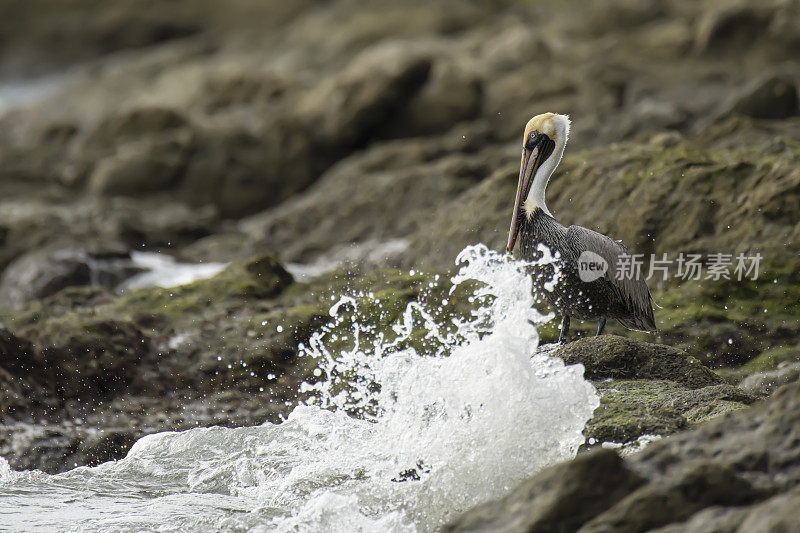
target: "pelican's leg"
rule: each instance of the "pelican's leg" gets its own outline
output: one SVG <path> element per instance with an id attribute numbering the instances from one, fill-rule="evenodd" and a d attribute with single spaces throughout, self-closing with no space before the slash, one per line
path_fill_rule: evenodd
<path id="1" fill-rule="evenodd" d="M 561 329 L 558 341 L 559 344 L 563 344 L 566 343 L 566 338 L 569 330 L 570 322 L 570 317 L 565 314 L 562 318 L 560 329 Z"/>
<path id="2" fill-rule="evenodd" d="M 600 317 L 596 336 L 597 336 L 601 335 L 603 331 L 606 324 L 606 319 L 605 315 Z"/>

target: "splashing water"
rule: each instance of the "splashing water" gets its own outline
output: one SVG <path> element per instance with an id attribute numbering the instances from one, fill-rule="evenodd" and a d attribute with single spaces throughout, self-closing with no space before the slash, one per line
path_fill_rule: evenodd
<path id="1" fill-rule="evenodd" d="M 535 326 L 548 318 L 535 311 L 527 265 L 478 245 L 466 248 L 457 259 L 462 268 L 453 279 L 454 287 L 474 279 L 482 284 L 472 295 L 482 305 L 468 318 L 442 322 L 420 302 L 411 302 L 388 335 L 369 322 L 359 306 L 365 300 L 343 297 L 331 307 L 332 324 L 315 333 L 300 354 L 318 361 L 320 381 L 303 385 L 308 402 L 296 407 L 284 423 L 242 428 L 205 428 L 146 436 L 138 441 L 124 460 L 50 476 L 37 472 L 15 473 L 0 460 L 0 522 L 16 527 L 61 530 L 175 530 L 198 529 L 271 531 L 432 531 L 467 507 L 501 495 L 524 478 L 550 464 L 572 457 L 583 440 L 581 430 L 599 402 L 593 386 L 584 379 L 581 365 L 569 366 L 537 349 L 539 337 Z"/>

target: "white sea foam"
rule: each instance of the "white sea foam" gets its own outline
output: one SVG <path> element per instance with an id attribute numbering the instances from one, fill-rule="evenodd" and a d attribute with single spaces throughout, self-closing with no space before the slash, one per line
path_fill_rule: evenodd
<path id="1" fill-rule="evenodd" d="M 302 350 L 304 356 L 316 359 L 321 381 L 304 385 L 309 402 L 296 408 L 284 423 L 242 428 L 207 428 L 146 436 L 137 442 L 124 460 L 53 476 L 36 473 L 11 473 L 0 464 L 0 521 L 21 529 L 88 530 L 183 530 L 200 529 L 274 531 L 432 531 L 460 511 L 487 499 L 498 497 L 522 479 L 552 463 L 572 457 L 583 440 L 581 430 L 599 402 L 593 386 L 584 379 L 581 365 L 569 366 L 539 350 L 536 326 L 545 318 L 534 309 L 526 265 L 479 245 L 466 248 L 459 256 L 460 270 L 453 281 L 479 280 L 481 286 L 473 295 L 483 306 L 468 319 L 435 320 L 439 313 L 413 301 L 387 334 L 378 331 L 374 322 L 375 299 L 343 297 L 331 307 L 331 326 L 321 329 Z M 370 305 L 372 313 L 361 312 L 361 305 Z M 412 345 L 431 347 L 416 352 Z"/>
<path id="2" fill-rule="evenodd" d="M 171 287 L 191 283 L 198 280 L 212 277 L 226 268 L 228 263 L 211 262 L 207 263 L 179 263 L 175 258 L 165 254 L 150 252 L 131 252 L 131 261 L 133 266 L 140 267 L 145 270 L 125 281 L 120 287 L 120 291 L 151 287 Z"/>

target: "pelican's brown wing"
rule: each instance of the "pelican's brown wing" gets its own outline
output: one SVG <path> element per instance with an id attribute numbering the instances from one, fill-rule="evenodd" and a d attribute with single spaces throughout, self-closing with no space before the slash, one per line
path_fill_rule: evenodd
<path id="1" fill-rule="evenodd" d="M 609 288 L 619 302 L 626 311 L 623 316 L 614 316 L 622 325 L 629 329 L 644 331 L 656 331 L 653 309 L 653 300 L 644 278 L 644 274 L 640 272 L 636 275 L 631 275 L 629 270 L 622 269 L 619 277 L 617 273 L 621 265 L 620 258 L 624 256 L 630 256 L 628 249 L 622 244 L 602 234 L 580 226 L 570 226 L 567 230 L 566 238 L 578 255 L 584 251 L 591 251 L 603 257 L 608 264 L 608 269 L 601 280 L 608 284 Z"/>

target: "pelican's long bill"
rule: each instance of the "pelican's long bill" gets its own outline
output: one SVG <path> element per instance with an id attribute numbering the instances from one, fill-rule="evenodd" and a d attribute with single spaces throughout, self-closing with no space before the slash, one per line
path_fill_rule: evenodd
<path id="1" fill-rule="evenodd" d="M 542 154 L 541 143 L 537 143 L 531 151 L 523 147 L 518 183 L 506 249 L 510 253 L 512 252 L 516 241 L 519 230 L 519 215 L 521 206 L 526 199 L 530 190 L 535 173 L 546 157 L 540 157 Z"/>

